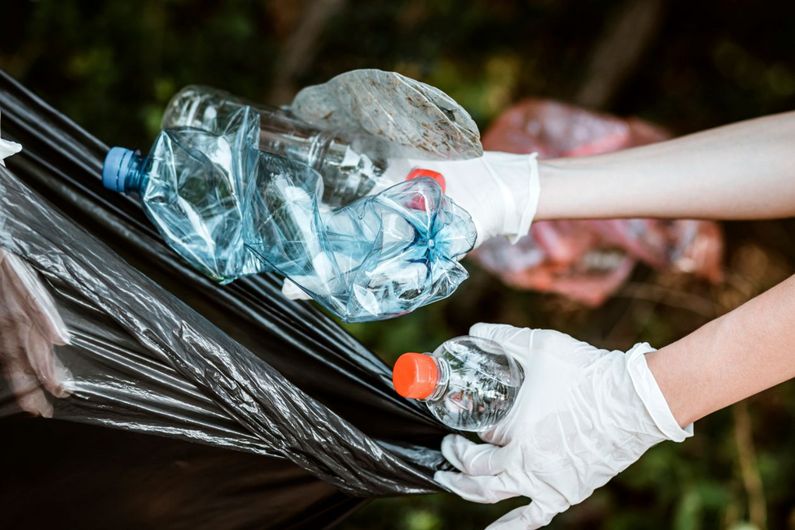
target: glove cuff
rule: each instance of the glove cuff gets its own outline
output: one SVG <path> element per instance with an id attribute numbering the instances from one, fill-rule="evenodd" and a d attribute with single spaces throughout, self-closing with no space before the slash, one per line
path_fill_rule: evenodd
<path id="1" fill-rule="evenodd" d="M 528 233 L 537 209 L 540 192 L 537 157 L 537 153 L 519 155 L 510 153 L 496 152 L 485 152 L 483 158 L 490 173 L 494 184 L 502 197 L 503 214 L 502 225 L 498 230 L 500 235 L 507 236 L 512 244 Z"/>
<path id="2" fill-rule="evenodd" d="M 635 390 L 655 424 L 664 436 L 670 441 L 681 442 L 694 435 L 693 423 L 683 429 L 676 420 L 645 359 L 646 354 L 656 350 L 647 343 L 639 343 L 626 353 L 626 367 Z"/>

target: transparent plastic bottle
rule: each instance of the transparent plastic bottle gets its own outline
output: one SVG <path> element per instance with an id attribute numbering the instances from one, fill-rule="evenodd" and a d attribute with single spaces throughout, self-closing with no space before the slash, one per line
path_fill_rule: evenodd
<path id="1" fill-rule="evenodd" d="M 311 167 L 321 175 L 324 185 L 323 202 L 332 207 L 343 206 L 371 191 L 386 168 L 386 161 L 371 158 L 353 149 L 349 144 L 333 135 L 318 130 L 290 115 L 287 110 L 253 104 L 224 91 L 204 86 L 191 85 L 184 88 L 174 96 L 166 107 L 162 124 L 162 128 L 190 127 L 213 131 L 224 130 L 229 120 L 244 106 L 249 106 L 260 115 L 260 129 L 258 145 L 260 150 L 303 163 Z"/>
<path id="2" fill-rule="evenodd" d="M 242 164 L 241 144 L 245 144 L 243 127 L 227 136 L 184 128 L 160 132 L 147 157 L 138 152 L 119 147 L 112 148 L 106 157 L 102 174 L 104 187 L 120 192 L 138 193 L 145 211 L 169 245 L 185 259 L 215 281 L 227 283 L 243 275 L 261 271 L 264 266 L 258 256 L 246 247 L 246 239 L 250 237 L 251 225 L 245 206 L 251 193 L 233 169 Z"/>
<path id="3" fill-rule="evenodd" d="M 507 416 L 514 403 L 524 377 L 522 367 L 496 343 L 479 337 L 464 336 L 447 340 L 431 354 L 405 353 L 398 358 L 393 371 L 393 383 L 397 392 L 404 397 L 424 401 L 433 415 L 447 426 L 460 431 L 484 432 L 491 429 Z"/>

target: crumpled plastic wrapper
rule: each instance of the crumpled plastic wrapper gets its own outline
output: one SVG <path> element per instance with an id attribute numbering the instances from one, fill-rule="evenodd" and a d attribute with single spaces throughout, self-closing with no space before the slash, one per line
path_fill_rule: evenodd
<path id="1" fill-rule="evenodd" d="M 540 158 L 589 156 L 652 143 L 670 138 L 670 134 L 663 129 L 636 118 L 623 119 L 591 111 L 555 101 L 542 99 L 527 99 L 511 107 L 499 115 L 483 137 L 487 149 L 516 153 L 538 152 Z"/>
<path id="2" fill-rule="evenodd" d="M 439 89 L 396 73 L 372 69 L 361 69 L 343 73 L 322 84 L 306 87 L 297 94 L 291 105 L 291 110 L 295 116 L 322 130 L 330 130 L 351 140 L 355 148 L 372 155 L 426 159 L 465 159 L 481 156 L 483 151 L 477 126 L 467 112 L 455 101 Z"/>
<path id="3" fill-rule="evenodd" d="M 625 282 L 638 260 L 657 269 L 686 272 L 717 283 L 722 277 L 721 261 L 723 241 L 719 225 L 711 221 L 681 220 L 621 219 L 613 220 L 540 221 L 533 224 L 530 233 L 513 246 L 501 239 L 489 240 L 470 256 L 508 285 L 516 288 L 558 293 L 590 306 L 599 306 Z M 550 100 L 528 99 L 506 110 L 485 133 L 483 142 L 486 149 L 520 153 L 538 152 L 542 158 L 595 155 L 664 140 L 671 136 L 666 131 L 635 118 L 623 119 L 592 112 Z"/>

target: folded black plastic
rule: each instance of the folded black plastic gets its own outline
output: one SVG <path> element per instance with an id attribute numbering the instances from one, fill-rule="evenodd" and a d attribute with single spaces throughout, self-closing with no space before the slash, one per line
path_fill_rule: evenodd
<path id="1" fill-rule="evenodd" d="M 153 509 L 135 511 L 137 527 L 323 527 L 336 521 L 358 503 L 358 497 L 426 492 L 436 488 L 430 477 L 443 461 L 436 449 L 444 431 L 424 410 L 393 395 L 387 367 L 314 307 L 282 298 L 276 277 L 258 276 L 221 287 L 195 273 L 165 246 L 132 200 L 103 190 L 98 180 L 105 146 L 0 71 L 0 106 L 4 136 L 23 143 L 23 153 L 8 159 L 8 169 L 0 168 L 0 246 L 33 268 L 53 300 L 68 332 L 68 344 L 52 344 L 52 353 L 67 370 L 64 398 L 47 394 L 54 419 L 18 419 L 19 398 L 8 385 L 0 390 L 0 410 L 2 431 L 26 453 L 20 459 L 37 461 L 41 451 L 57 451 L 67 432 L 70 460 L 32 467 L 43 475 L 24 493 L 10 485 L 1 495 L 9 509 L 0 508 L 0 525 L 13 524 L 22 509 L 8 499 L 46 495 L 65 467 L 87 470 L 73 487 L 72 498 L 81 490 L 106 499 L 91 517 L 91 527 L 112 522 L 113 504 L 152 503 Z M 99 431 L 115 446 L 113 466 L 98 466 L 90 449 Z M 160 498 L 156 477 L 162 477 L 181 502 Z M 187 484 L 200 475 L 211 491 Z M 74 427 L 73 421 L 112 428 Z M 130 478 L 119 481 L 117 473 L 129 468 Z M 80 510 L 74 503 L 63 503 L 62 510 Z"/>

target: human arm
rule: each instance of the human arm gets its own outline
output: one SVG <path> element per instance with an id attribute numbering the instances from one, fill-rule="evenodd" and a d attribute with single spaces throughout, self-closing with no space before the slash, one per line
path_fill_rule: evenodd
<path id="1" fill-rule="evenodd" d="M 681 339 L 647 356 L 649 366 L 673 413 L 680 425 L 689 424 L 711 413 L 771 387 L 795 377 L 795 276 L 775 287 Z"/>
<path id="2" fill-rule="evenodd" d="M 385 179 L 387 183 L 402 180 L 411 168 L 427 168 L 442 174 L 447 184 L 447 195 L 471 214 L 478 231 L 476 246 L 491 237 L 502 235 L 513 238 L 526 234 L 532 220 L 620 218 L 645 217 L 650 218 L 755 219 L 795 216 L 795 187 L 790 182 L 795 176 L 795 111 L 741 122 L 654 144 L 596 156 L 543 160 L 536 163 L 532 155 L 487 152 L 480 158 L 456 161 L 393 160 Z"/>
<path id="3" fill-rule="evenodd" d="M 481 435 L 486 444 L 474 444 L 456 434 L 446 438 L 441 449 L 447 458 L 461 473 L 438 472 L 437 480 L 462 497 L 479 502 L 493 502 L 516 496 L 530 497 L 532 504 L 512 511 L 489 528 L 498 529 L 539 528 L 572 505 L 580 502 L 639 458 L 650 447 L 664 440 L 681 441 L 691 433 L 690 423 L 706 415 L 795 376 L 794 332 L 790 321 L 795 312 L 795 276 L 776 287 L 678 341 L 657 351 L 645 344 L 637 344 L 626 353 L 602 350 L 554 331 L 513 328 L 509 326 L 478 324 L 470 332 L 497 341 L 522 364 L 526 378 L 510 416 L 493 431 Z"/>
<path id="4" fill-rule="evenodd" d="M 539 163 L 540 197 L 535 216 L 537 220 L 562 219 L 649 217 L 669 218 L 754 219 L 795 216 L 795 118 L 795 111 L 741 122 L 654 144 L 596 156 L 547 160 Z"/>

